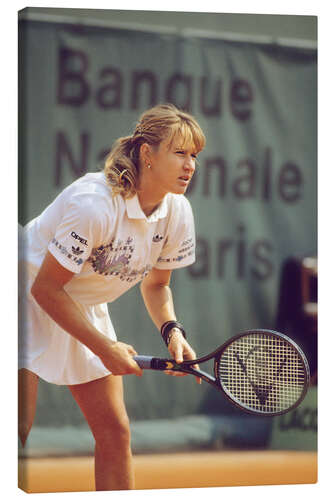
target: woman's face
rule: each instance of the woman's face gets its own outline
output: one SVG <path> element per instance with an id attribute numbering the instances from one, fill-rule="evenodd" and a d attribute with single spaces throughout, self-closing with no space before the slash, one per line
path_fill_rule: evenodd
<path id="1" fill-rule="evenodd" d="M 149 184 L 163 196 L 169 192 L 177 194 L 183 194 L 185 193 L 195 171 L 197 154 L 193 144 L 186 144 L 184 147 L 182 139 L 176 137 L 171 145 L 167 139 L 161 142 L 157 150 L 153 150 L 150 163 L 151 167 L 147 173 L 150 180 Z"/>

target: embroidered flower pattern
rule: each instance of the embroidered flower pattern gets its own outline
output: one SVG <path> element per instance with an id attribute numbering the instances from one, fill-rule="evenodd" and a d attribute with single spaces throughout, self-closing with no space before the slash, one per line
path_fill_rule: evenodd
<path id="1" fill-rule="evenodd" d="M 151 271 L 152 266 L 148 265 L 144 266 L 140 269 L 135 269 L 131 268 L 130 263 L 135 247 L 132 243 L 134 239 L 129 237 L 124 244 L 122 240 L 118 240 L 115 244 L 115 238 L 107 245 L 101 245 L 100 247 L 93 249 L 91 255 L 88 260 L 91 264 L 95 272 L 107 276 L 117 276 L 122 280 L 129 282 L 141 279 Z"/>

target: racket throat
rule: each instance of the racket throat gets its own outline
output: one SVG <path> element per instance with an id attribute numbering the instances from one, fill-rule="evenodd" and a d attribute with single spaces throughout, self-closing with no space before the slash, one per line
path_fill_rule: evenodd
<path id="1" fill-rule="evenodd" d="M 182 366 L 182 370 L 180 371 L 199 377 L 205 381 L 212 384 L 216 387 L 216 379 L 210 374 L 202 370 L 194 368 L 191 368 L 187 369 L 187 367 L 183 365 Z M 176 368 L 175 369 L 177 372 Z"/>

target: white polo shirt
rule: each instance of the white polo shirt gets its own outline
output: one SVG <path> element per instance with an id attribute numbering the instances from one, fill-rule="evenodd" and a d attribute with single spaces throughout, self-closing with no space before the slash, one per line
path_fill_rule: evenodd
<path id="1" fill-rule="evenodd" d="M 167 194 L 158 208 L 148 217 L 142 212 L 137 195 L 130 199 L 125 200 L 119 195 L 113 197 L 103 172 L 87 174 L 70 185 L 47 207 L 41 215 L 29 223 L 25 229 L 28 242 L 26 257 L 29 262 L 39 268 L 48 249 L 63 267 L 76 274 L 65 287 L 67 293 L 82 304 L 96 304 L 113 301 L 145 277 L 153 267 L 161 269 L 175 269 L 192 264 L 195 259 L 195 238 L 193 216 L 190 204 L 183 195 Z"/>
<path id="2" fill-rule="evenodd" d="M 61 328 L 38 304 L 30 292 L 35 277 L 48 249 L 63 267 L 75 273 L 72 279 L 65 285 L 65 289 L 85 317 L 102 333 L 112 339 L 117 339 L 108 311 L 107 302 L 112 302 L 141 280 L 154 267 L 162 269 L 174 269 L 194 263 L 195 236 L 192 211 L 189 203 L 184 196 L 168 194 L 158 208 L 148 217 L 142 212 L 137 196 L 125 201 L 121 196 L 113 197 L 103 173 L 86 174 L 66 188 L 40 215 L 25 226 L 20 247 L 19 267 L 21 279 L 19 289 L 19 368 L 27 368 L 48 382 L 63 385 L 81 384 L 110 374 L 100 359 L 87 347 Z"/>

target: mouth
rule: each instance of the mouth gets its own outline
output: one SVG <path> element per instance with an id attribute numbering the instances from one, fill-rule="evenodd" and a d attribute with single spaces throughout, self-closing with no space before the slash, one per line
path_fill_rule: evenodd
<path id="1" fill-rule="evenodd" d="M 189 175 L 185 175 L 180 177 L 179 176 L 179 180 L 186 184 L 190 182 L 191 178 Z"/>

